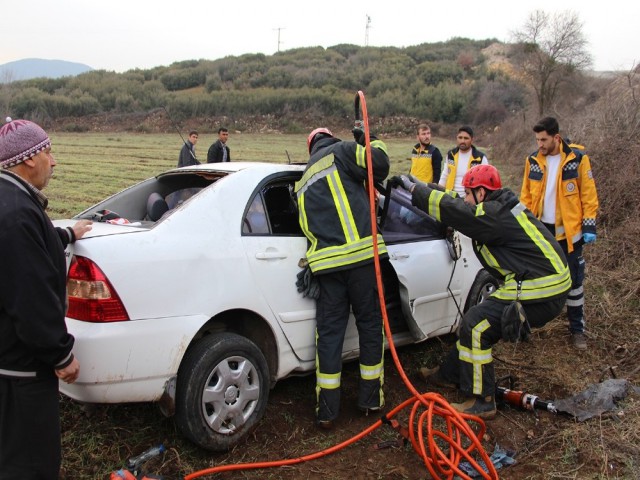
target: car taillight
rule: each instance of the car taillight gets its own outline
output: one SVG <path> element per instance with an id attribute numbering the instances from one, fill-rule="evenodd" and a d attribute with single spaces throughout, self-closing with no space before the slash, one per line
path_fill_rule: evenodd
<path id="1" fill-rule="evenodd" d="M 130 320 L 128 314 L 115 290 L 100 268 L 90 259 L 79 256 L 74 256 L 69 270 L 67 282 L 68 306 L 67 317 L 89 322 L 113 322 Z"/>

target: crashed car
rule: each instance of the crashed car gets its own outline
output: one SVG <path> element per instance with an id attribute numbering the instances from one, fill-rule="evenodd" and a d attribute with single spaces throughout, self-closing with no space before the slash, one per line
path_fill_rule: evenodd
<path id="1" fill-rule="evenodd" d="M 299 225 L 294 183 L 301 178 L 305 165 L 233 162 L 201 165 L 169 170 L 121 191 L 68 220 L 55 220 L 56 226 L 69 226 L 79 219 L 94 219 L 93 230 L 67 249 L 69 306 L 65 322 L 76 340 L 74 352 L 83 367 L 75 384 L 60 384 L 62 393 L 82 403 L 158 402 L 165 414 L 172 415 L 183 434 L 202 448 L 216 451 L 226 450 L 242 441 L 263 416 L 271 387 L 280 379 L 315 370 L 315 303 L 297 291 L 296 279 L 308 245 Z M 399 346 L 454 332 L 464 310 L 477 303 L 496 288 L 495 280 L 480 266 L 466 237 L 450 238 L 445 227 L 421 211 L 413 208 L 407 193 L 394 189 L 381 199 L 379 211 L 380 228 L 388 247 L 389 259 L 382 263 L 386 304 L 394 343 Z M 358 335 L 352 316 L 345 338 L 343 356 L 346 361 L 358 357 Z"/>

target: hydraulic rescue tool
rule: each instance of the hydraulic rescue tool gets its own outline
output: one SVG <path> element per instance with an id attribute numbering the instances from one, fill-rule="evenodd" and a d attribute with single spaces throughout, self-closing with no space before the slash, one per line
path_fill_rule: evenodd
<path id="1" fill-rule="evenodd" d="M 496 401 L 500 401 L 506 404 L 528 410 L 532 410 L 536 409 L 540 410 L 544 410 L 554 414 L 558 414 L 558 411 L 554 404 L 551 402 L 541 400 L 538 396 L 521 391 L 514 390 L 514 381 L 513 377 L 509 376 L 498 381 L 497 384 L 506 379 L 509 380 L 510 388 L 501 387 L 496 384 Z"/>

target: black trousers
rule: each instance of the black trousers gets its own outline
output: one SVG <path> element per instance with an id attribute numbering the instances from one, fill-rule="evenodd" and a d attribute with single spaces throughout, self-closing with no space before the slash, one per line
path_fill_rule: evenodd
<path id="1" fill-rule="evenodd" d="M 440 369 L 441 375 L 448 381 L 459 385 L 460 390 L 466 395 L 489 396 L 494 396 L 495 388 L 495 375 L 492 356 L 492 346 L 501 339 L 501 319 L 503 311 L 509 305 L 489 298 L 480 304 L 473 307 L 466 312 L 462 320 L 459 330 L 459 339 L 455 348 L 449 352 Z M 564 306 L 566 295 L 558 299 L 536 303 L 523 304 L 524 309 L 531 328 L 540 328 L 558 315 Z"/>
<path id="2" fill-rule="evenodd" d="M 32 378 L 18 379 L 0 378 L 0 480 L 58 480 L 61 461 L 61 448 L 58 385 L 58 378 L 53 373 L 45 378 Z"/>
<path id="3" fill-rule="evenodd" d="M 363 408 L 376 408 L 384 405 L 382 388 L 383 382 L 383 328 L 378 297 L 374 264 L 318 275 L 320 294 L 316 304 L 316 345 L 317 349 L 316 368 L 316 388 L 317 400 L 316 415 L 319 420 L 333 420 L 338 416 L 340 408 L 340 381 L 342 366 L 342 350 L 351 306 L 355 317 L 359 336 L 360 364 L 360 379 L 358 389 L 358 407 Z"/>

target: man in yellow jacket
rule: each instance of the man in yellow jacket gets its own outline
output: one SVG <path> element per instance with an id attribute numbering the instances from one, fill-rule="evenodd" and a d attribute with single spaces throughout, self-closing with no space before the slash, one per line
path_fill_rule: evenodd
<path id="1" fill-rule="evenodd" d="M 458 146 L 448 152 L 444 162 L 441 176 L 438 183 L 447 190 L 453 190 L 463 199 L 465 195 L 465 189 L 462 185 L 462 180 L 467 171 L 477 165 L 489 163 L 485 154 L 473 145 L 474 131 L 469 125 L 459 127 L 456 139 Z"/>
<path id="2" fill-rule="evenodd" d="M 585 266 L 582 250 L 584 244 L 594 243 L 596 239 L 596 218 L 598 207 L 598 198 L 589 158 L 583 150 L 570 147 L 559 134 L 559 124 L 554 117 L 544 117 L 532 128 L 535 133 L 538 150 L 529 156 L 526 160 L 520 200 L 555 236 L 567 257 L 571 275 L 572 285 L 567 302 L 567 313 L 572 342 L 576 348 L 586 349 L 584 310 L 584 294 L 583 285 Z"/>

